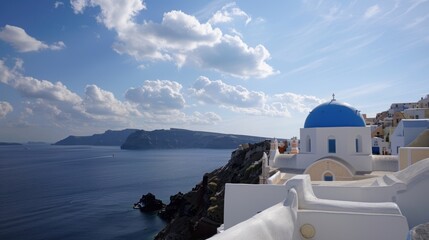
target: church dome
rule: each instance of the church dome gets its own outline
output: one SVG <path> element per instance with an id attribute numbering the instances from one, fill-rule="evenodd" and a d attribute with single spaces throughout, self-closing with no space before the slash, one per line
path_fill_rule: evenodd
<path id="1" fill-rule="evenodd" d="M 303 128 L 309 128 L 332 127 L 365 127 L 365 122 L 359 111 L 354 108 L 343 103 L 337 101 L 334 99 L 329 102 L 321 104 L 312 110 L 307 117 Z"/>

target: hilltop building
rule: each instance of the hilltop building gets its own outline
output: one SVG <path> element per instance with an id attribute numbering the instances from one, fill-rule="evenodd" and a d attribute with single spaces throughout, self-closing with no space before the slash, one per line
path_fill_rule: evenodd
<path id="1" fill-rule="evenodd" d="M 290 154 L 280 154 L 277 150 L 277 143 L 273 142 L 269 160 L 270 167 L 277 168 L 282 173 L 288 173 L 292 172 L 302 174 L 309 174 L 312 181 L 352 180 L 369 177 L 373 171 L 397 171 L 398 167 L 397 156 L 380 156 L 372 154 L 374 147 L 371 138 L 371 127 L 367 126 L 364 119 L 358 110 L 333 98 L 331 101 L 322 104 L 313 109 L 305 120 L 304 127 L 300 129 L 300 146 L 299 150 L 291 151 Z M 376 143 L 383 149 L 377 151 L 386 151 L 386 146 L 381 141 Z"/>
<path id="2" fill-rule="evenodd" d="M 392 154 L 399 155 L 399 148 L 409 146 L 417 146 L 415 147 L 424 146 L 429 146 L 429 119 L 428 118 L 424 119 L 405 119 L 400 122 L 391 137 L 391 144 Z"/>
<path id="3" fill-rule="evenodd" d="M 262 159 L 262 172 L 260 184 L 226 184 L 225 189 L 224 225 L 219 230 L 220 234 L 216 235 L 211 239 L 357 239 L 409 239 L 409 229 L 423 223 L 429 222 L 429 207 L 427 203 L 429 196 L 429 119 L 404 119 L 403 110 L 428 106 L 429 100 L 415 103 L 392 104 L 391 109 L 382 113 L 369 122 L 381 123 L 382 128 L 369 126 L 358 110 L 333 98 L 330 102 L 321 104 L 310 112 L 300 132 L 300 140 L 294 138 L 289 141 L 290 150 L 280 154 L 277 140 L 272 141 L 269 157 L 265 153 Z M 392 139 L 392 150 L 398 155 L 377 155 L 373 152 L 387 152 L 389 134 Z"/>

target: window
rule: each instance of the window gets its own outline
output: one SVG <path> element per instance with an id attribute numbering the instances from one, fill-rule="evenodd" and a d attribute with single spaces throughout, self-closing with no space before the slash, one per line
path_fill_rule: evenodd
<path id="1" fill-rule="evenodd" d="M 334 139 L 329 139 L 328 142 L 328 152 L 331 153 L 336 153 L 336 140 Z"/>
<path id="2" fill-rule="evenodd" d="M 307 138 L 307 152 L 311 152 L 311 139 L 308 135 Z"/>
<path id="3" fill-rule="evenodd" d="M 333 181 L 333 177 L 332 173 L 328 172 L 326 173 L 325 173 L 323 177 L 324 181 Z"/>
<path id="4" fill-rule="evenodd" d="M 357 136 L 355 140 L 355 149 L 357 153 L 362 152 L 362 143 L 361 136 Z"/>
<path id="5" fill-rule="evenodd" d="M 359 152 L 359 141 L 356 137 L 355 142 L 355 146 L 356 152 Z"/>

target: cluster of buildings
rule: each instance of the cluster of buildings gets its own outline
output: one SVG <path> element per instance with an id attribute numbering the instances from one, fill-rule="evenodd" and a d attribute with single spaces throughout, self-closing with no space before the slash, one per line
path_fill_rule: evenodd
<path id="1" fill-rule="evenodd" d="M 295 137 L 285 142 L 272 141 L 270 153 L 261 158 L 262 168 L 259 185 L 226 184 L 224 224 L 220 231 L 226 231 L 215 236 L 216 239 L 228 239 L 245 235 L 247 239 L 275 239 L 283 233 L 285 239 L 406 239 L 409 229 L 419 224 L 429 222 L 429 206 L 426 202 L 429 197 L 429 95 L 413 103 L 393 103 L 388 111 L 380 113 L 374 118 L 368 118 L 353 107 L 336 100 L 334 94 L 332 100 L 318 106 L 311 111 L 305 120 L 304 127 L 300 129 L 300 138 Z M 255 231 L 256 238 L 248 234 Z"/>

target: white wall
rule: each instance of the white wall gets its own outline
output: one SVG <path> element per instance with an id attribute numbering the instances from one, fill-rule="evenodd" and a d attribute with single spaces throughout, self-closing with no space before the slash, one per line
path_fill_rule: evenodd
<path id="1" fill-rule="evenodd" d="M 406 191 L 397 192 L 396 201 L 402 212 L 408 219 L 409 226 L 411 230 L 411 228 L 420 224 L 429 222 L 429 174 L 427 171 L 423 176 L 419 176 L 413 181 L 407 185 Z"/>
<path id="2" fill-rule="evenodd" d="M 235 225 L 276 204 L 283 201 L 286 198 L 287 192 L 283 185 L 237 184 L 226 184 L 225 188 L 224 213 L 224 228 L 225 230 Z"/>
<path id="3" fill-rule="evenodd" d="M 407 221 L 404 216 L 398 215 L 372 214 L 370 213 L 346 213 L 336 212 L 314 211 L 298 211 L 298 217 L 299 227 L 303 224 L 311 224 L 314 228 L 316 233 L 313 239 L 344 239 L 351 240 L 374 239 L 404 240 L 407 236 L 408 230 Z"/>
<path id="4" fill-rule="evenodd" d="M 284 203 L 279 203 L 245 221 L 238 224 L 230 228 L 225 231 L 210 238 L 212 240 L 225 239 L 230 240 L 232 239 L 259 240 L 300 239 L 296 225 L 297 219 L 297 209 L 289 206 L 284 206 Z"/>
<path id="5" fill-rule="evenodd" d="M 374 202 L 392 202 L 395 198 L 397 190 L 396 188 L 390 186 L 362 187 L 354 186 L 356 187 L 344 186 L 321 186 L 313 185 L 313 190 L 315 194 L 318 198 L 327 199 L 349 201 Z"/>
<path id="6" fill-rule="evenodd" d="M 371 144 L 371 134 L 370 127 L 335 127 L 331 128 L 301 128 L 301 138 L 305 140 L 308 135 L 312 138 L 311 143 L 311 153 L 304 153 L 297 155 L 297 159 L 296 163 L 298 169 L 305 169 L 315 161 L 325 157 L 338 157 L 346 161 L 357 171 L 372 171 L 372 165 L 370 155 L 372 151 Z M 336 153 L 328 153 L 328 140 L 331 135 L 336 139 Z M 355 140 L 357 136 L 361 136 L 361 152 L 356 152 L 356 147 Z M 302 147 L 306 150 L 306 141 L 303 141 Z"/>
<path id="7" fill-rule="evenodd" d="M 403 119 L 398 125 L 391 137 L 391 146 L 392 154 L 398 155 L 398 146 L 400 147 L 404 147 L 408 145 L 410 143 L 425 130 L 429 128 L 429 119 L 418 119 L 420 120 L 414 119 L 416 120 L 408 119 Z"/>

